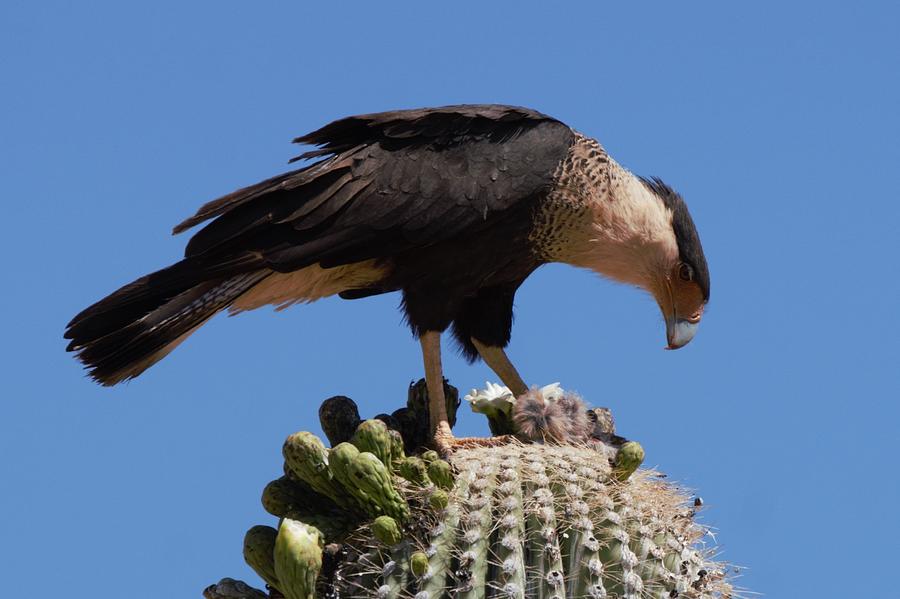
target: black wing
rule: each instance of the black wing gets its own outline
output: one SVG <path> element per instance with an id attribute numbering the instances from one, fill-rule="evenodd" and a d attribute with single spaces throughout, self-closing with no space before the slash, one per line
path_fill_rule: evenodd
<path id="1" fill-rule="evenodd" d="M 210 219 L 215 219 L 191 238 L 185 256 L 202 259 L 251 252 L 276 271 L 290 271 L 319 262 L 325 267 L 385 256 L 445 240 L 481 227 L 503 212 L 550 189 L 554 172 L 573 140 L 573 132 L 561 122 L 529 109 L 496 105 L 465 105 L 363 115 L 341 119 L 294 141 L 320 146 L 297 159 L 324 157 L 320 161 L 210 202 L 174 229 L 176 233 Z"/>

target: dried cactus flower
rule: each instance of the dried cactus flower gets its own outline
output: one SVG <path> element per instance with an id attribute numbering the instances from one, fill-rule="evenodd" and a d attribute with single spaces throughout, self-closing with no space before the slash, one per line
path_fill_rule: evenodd
<path id="1" fill-rule="evenodd" d="M 241 581 L 228 578 L 223 578 L 218 583 L 208 586 L 203 592 L 204 599 L 267 599 L 270 597 L 265 593 L 257 589 L 253 588 Z"/>
<path id="2" fill-rule="evenodd" d="M 431 438 L 430 420 L 427 396 L 427 386 L 424 378 L 408 386 L 407 406 L 393 412 L 392 416 L 397 422 L 405 444 L 406 453 L 411 454 L 428 444 Z M 455 425 L 457 409 L 460 403 L 458 391 L 444 379 L 443 383 L 448 422 L 451 428 Z"/>
<path id="3" fill-rule="evenodd" d="M 321 427 L 331 446 L 348 441 L 356 430 L 361 421 L 356 403 L 350 398 L 343 396 L 334 396 L 324 401 L 321 405 L 318 413 Z"/>

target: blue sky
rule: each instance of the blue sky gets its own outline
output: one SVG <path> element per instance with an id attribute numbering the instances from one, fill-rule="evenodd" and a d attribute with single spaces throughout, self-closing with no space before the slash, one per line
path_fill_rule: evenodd
<path id="1" fill-rule="evenodd" d="M 170 238 L 169 229 L 203 202 L 286 169 L 291 138 L 345 114 L 465 102 L 502 102 L 536 107 L 599 139 L 616 159 L 639 174 L 661 176 L 685 196 L 701 234 L 712 274 L 712 300 L 696 340 L 682 351 L 664 352 L 664 325 L 651 298 L 567 267 L 543 267 L 518 294 L 511 355 L 529 383 L 561 382 L 595 404 L 613 408 L 621 433 L 644 444 L 648 461 L 705 497 L 704 521 L 717 529 L 723 558 L 744 567 L 740 585 L 772 597 L 881 596 L 893 571 L 899 531 L 897 466 L 900 204 L 895 180 L 900 162 L 900 42 L 895 31 L 900 11 L 886 3 L 571 3 L 347 3 L 235 2 L 73 3 L 6 0 L 0 8 L 0 174 L 2 178 L 4 282 L 0 436 L 0 567 L 7 596 L 198 597 L 203 586 L 227 575 L 259 583 L 241 560 L 242 533 L 254 523 L 272 523 L 259 504 L 260 489 L 281 470 L 280 443 L 293 430 L 319 430 L 315 415 L 320 400 L 338 393 L 355 398 L 366 416 L 400 406 L 408 382 L 421 376 L 419 349 L 401 322 L 396 295 L 349 303 L 334 299 L 276 314 L 267 309 L 235 318 L 217 317 L 161 364 L 130 384 L 107 390 L 91 383 L 63 349 L 62 328 L 74 313 L 118 286 L 178 259 L 187 238 Z M 484 365 L 469 366 L 449 351 L 446 374 L 463 391 L 494 378 Z M 486 434 L 482 418 L 464 411 L 458 432 Z"/>

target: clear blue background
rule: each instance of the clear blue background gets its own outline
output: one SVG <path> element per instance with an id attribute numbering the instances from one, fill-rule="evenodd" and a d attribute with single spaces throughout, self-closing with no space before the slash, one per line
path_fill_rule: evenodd
<path id="1" fill-rule="evenodd" d="M 615 158 L 638 173 L 661 176 L 685 195 L 702 235 L 712 274 L 712 302 L 697 339 L 685 350 L 664 353 L 663 323 L 651 298 L 561 265 L 539 270 L 519 294 L 511 355 L 531 383 L 558 382 L 613 410 L 622 433 L 645 444 L 647 460 L 705 497 L 704 521 L 717 528 L 723 558 L 745 567 L 738 584 L 771 597 L 871 597 L 888 595 L 898 550 L 899 268 L 900 12 L 884 3 L 810 2 L 778 3 L 426 3 L 176 2 L 4 2 L 0 9 L 0 169 L 2 184 L 2 399 L 0 415 L 0 559 L 5 597 L 199 597 L 201 588 L 225 575 L 259 583 L 240 557 L 243 532 L 252 524 L 272 522 L 259 505 L 261 487 L 281 471 L 281 440 L 296 429 L 319 430 L 315 412 L 321 400 L 338 392 L 355 398 L 366 416 L 400 406 L 408 382 L 421 376 L 419 348 L 401 322 L 396 295 L 350 303 L 334 299 L 276 314 L 267 309 L 236 318 L 216 318 L 156 368 L 128 385 L 106 390 L 91 383 L 63 348 L 62 327 L 75 312 L 126 282 L 178 259 L 186 238 L 169 238 L 169 229 L 203 202 L 286 169 L 290 138 L 345 114 L 472 101 L 531 105 L 600 140 Z M 448 351 L 446 373 L 463 391 L 493 378 L 483 364 L 471 367 Z M 457 431 L 485 434 L 486 422 L 465 410 Z"/>

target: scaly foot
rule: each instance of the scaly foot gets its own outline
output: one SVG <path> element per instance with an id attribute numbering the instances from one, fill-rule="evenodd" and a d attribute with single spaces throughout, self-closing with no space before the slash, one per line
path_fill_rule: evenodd
<path id="1" fill-rule="evenodd" d="M 435 433 L 433 440 L 433 444 L 436 451 L 445 459 L 449 458 L 456 450 L 480 447 L 495 447 L 507 444 L 515 440 L 515 437 L 511 435 L 503 435 L 491 437 L 478 437 L 456 438 L 448 426 L 442 422 L 443 426 L 439 425 Z"/>

